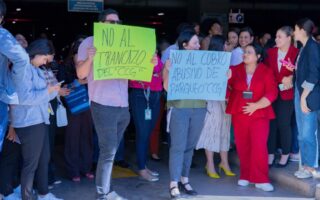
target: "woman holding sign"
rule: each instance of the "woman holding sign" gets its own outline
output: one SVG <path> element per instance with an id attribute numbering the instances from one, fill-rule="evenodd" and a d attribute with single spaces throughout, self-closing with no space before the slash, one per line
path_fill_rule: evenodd
<path id="1" fill-rule="evenodd" d="M 255 183 L 255 187 L 263 190 L 264 191 L 273 191 L 274 189 L 270 182 L 268 175 L 268 158 L 267 143 L 269 132 L 269 121 L 275 117 L 271 104 L 277 97 L 278 92 L 275 78 L 271 69 L 260 62 L 263 60 L 263 49 L 259 46 L 255 44 L 249 44 L 244 50 L 244 54 L 243 58 L 244 62 L 237 66 L 231 67 L 232 75 L 228 82 L 229 94 L 229 99 L 226 111 L 227 113 L 232 115 L 232 123 L 234 127 L 235 141 L 240 161 L 240 178 L 238 181 L 238 185 L 243 186 L 247 186 L 251 183 Z"/>
<path id="2" fill-rule="evenodd" d="M 292 81 L 293 77 L 293 73 L 285 68 L 284 63 L 295 60 L 298 52 L 298 49 L 291 44 L 292 40 L 292 35 L 293 31 L 291 27 L 287 26 L 284 26 L 277 31 L 275 41 L 277 46 L 268 50 L 268 55 L 264 63 L 269 66 L 272 70 L 277 80 L 279 95 L 276 101 L 272 105 L 274 109 L 276 115 L 276 119 L 270 121 L 270 132 L 268 141 L 269 161 L 269 165 L 273 165 L 275 158 L 274 154 L 276 153 L 277 147 L 277 143 L 279 137 L 282 153 L 280 161 L 276 165 L 276 167 L 280 168 L 284 167 L 288 164 L 291 147 L 292 134 L 291 129 L 291 121 L 293 114 L 294 108 L 293 99 L 294 93 Z"/>
<path id="3" fill-rule="evenodd" d="M 167 104 L 170 109 L 169 110 L 170 120 L 168 121 L 169 125 L 171 142 L 169 156 L 169 168 L 171 181 L 170 184 L 170 197 L 175 198 L 180 197 L 180 190 L 189 195 L 197 195 L 197 192 L 193 189 L 189 183 L 189 175 L 193 154 L 193 152 L 201 132 L 206 112 L 206 101 L 200 100 L 175 100 L 173 101 L 168 101 Z M 199 50 L 200 47 L 198 38 L 194 31 L 184 31 L 178 36 L 177 42 L 180 50 Z M 164 86 L 167 91 L 168 88 L 168 83 L 170 68 L 170 61 L 167 61 L 163 72 Z"/>
<path id="4" fill-rule="evenodd" d="M 228 161 L 228 151 L 230 147 L 230 137 L 231 117 L 225 113 L 226 106 L 225 101 L 208 101 L 207 106 L 207 111 L 204 124 L 199 140 L 197 144 L 196 149 L 200 149 L 204 148 L 207 160 L 206 171 L 209 177 L 214 178 L 221 178 L 216 172 L 213 159 L 214 152 L 220 153 L 221 158 L 221 162 L 219 165 L 219 169 L 224 171 L 227 176 L 236 176 L 230 169 Z M 209 50 L 214 51 L 224 51 L 227 46 L 226 41 L 224 37 L 219 35 L 215 35 L 217 36 L 212 36 L 209 46 Z"/>

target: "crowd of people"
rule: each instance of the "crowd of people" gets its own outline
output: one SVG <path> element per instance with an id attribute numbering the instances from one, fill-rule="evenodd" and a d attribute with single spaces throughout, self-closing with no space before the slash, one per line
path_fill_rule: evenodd
<path id="1" fill-rule="evenodd" d="M 268 175 L 270 167 L 285 168 L 290 161 L 300 161 L 300 165 L 294 175 L 300 179 L 320 176 L 318 170 L 318 121 L 320 106 L 320 37 L 315 34 L 315 25 L 308 17 L 295 22 L 294 27 L 286 26 L 280 27 L 273 38 L 271 33 L 263 33 L 256 37 L 251 27 L 231 28 L 226 33 L 221 23 L 214 19 L 207 19 L 204 24 L 192 23 L 182 23 L 177 29 L 178 36 L 175 43 L 170 46 L 167 41 L 161 44 L 150 61 L 154 67 L 151 82 L 145 82 L 121 79 L 95 81 L 93 77 L 93 65 L 96 49 L 93 44 L 94 38 L 81 35 L 70 45 L 70 51 L 64 62 L 58 63 L 55 59 L 55 49 L 51 40 L 41 38 L 29 43 L 21 33 L 15 36 L 0 26 L 0 178 L 0 199 L 11 200 L 15 199 L 32 200 L 61 200 L 49 191 L 62 181 L 56 177 L 53 157 L 57 128 L 58 110 L 63 106 L 67 111 L 67 125 L 65 130 L 64 151 L 65 167 L 70 180 L 74 182 L 80 182 L 82 177 L 95 181 L 96 189 L 96 199 L 107 200 L 125 200 L 110 187 L 114 162 L 125 168 L 129 166 L 124 160 L 124 134 L 132 118 L 135 129 L 135 143 L 137 172 L 142 180 L 155 183 L 161 177 L 158 172 L 148 167 L 149 155 L 154 161 L 159 161 L 159 143 L 162 121 L 166 121 L 166 130 L 169 134 L 169 171 L 170 175 L 169 194 L 172 199 L 180 198 L 182 193 L 193 196 L 199 194 L 192 186 L 189 177 L 195 149 L 204 149 L 206 160 L 205 170 L 209 178 L 219 179 L 222 171 L 226 176 L 237 176 L 229 165 L 228 152 L 234 144 L 240 161 L 240 172 L 237 184 L 243 187 L 254 184 L 256 188 L 269 192 L 274 190 Z M 231 52 L 230 68 L 227 74 L 228 83 L 225 101 L 188 100 L 184 99 L 166 101 L 171 64 L 170 57 L 170 50 L 198 50 Z M 108 24 L 121 24 L 119 13 L 112 9 L 108 9 L 99 14 L 98 22 Z M 0 24 L 3 22 L 6 12 L 6 4 L 0 0 Z M 214 157 L 215 152 L 221 156 L 217 171 Z M 96 173 L 91 170 L 96 154 L 98 154 Z"/>

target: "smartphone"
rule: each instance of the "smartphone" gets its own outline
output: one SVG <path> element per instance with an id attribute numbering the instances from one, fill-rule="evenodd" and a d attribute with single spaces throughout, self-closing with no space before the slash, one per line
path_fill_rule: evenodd
<path id="1" fill-rule="evenodd" d="M 279 84 L 278 86 L 280 91 L 284 91 L 285 90 L 284 85 L 285 84 Z"/>
<path id="2" fill-rule="evenodd" d="M 62 81 L 57 83 L 55 86 L 60 85 L 65 82 L 64 80 Z"/>

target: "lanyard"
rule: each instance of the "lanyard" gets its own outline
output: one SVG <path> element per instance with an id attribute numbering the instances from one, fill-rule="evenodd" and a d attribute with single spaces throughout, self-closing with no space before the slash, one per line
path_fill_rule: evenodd
<path id="1" fill-rule="evenodd" d="M 147 109 L 151 108 L 149 106 L 150 93 L 151 93 L 150 87 L 149 85 L 147 89 L 145 89 L 144 85 L 141 81 L 139 82 L 142 86 L 144 95 L 147 102 Z"/>
<path id="2" fill-rule="evenodd" d="M 250 79 L 248 82 L 248 77 L 249 77 L 247 73 L 246 79 L 247 77 L 246 83 L 248 84 L 247 91 L 250 91 L 251 81 L 252 83 L 253 74 L 252 74 Z"/>

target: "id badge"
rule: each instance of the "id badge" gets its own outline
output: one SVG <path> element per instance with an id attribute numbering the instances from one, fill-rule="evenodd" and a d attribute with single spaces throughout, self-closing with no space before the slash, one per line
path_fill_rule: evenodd
<path id="1" fill-rule="evenodd" d="M 152 110 L 148 108 L 146 109 L 145 110 L 145 120 L 151 120 L 152 118 Z"/>
<path id="2" fill-rule="evenodd" d="M 50 115 L 54 115 L 54 113 L 53 109 L 51 105 L 51 103 L 49 103 L 48 106 L 48 111 Z"/>
<path id="3" fill-rule="evenodd" d="M 244 91 L 243 94 L 243 99 L 252 99 L 253 97 L 253 92 L 251 91 Z"/>

